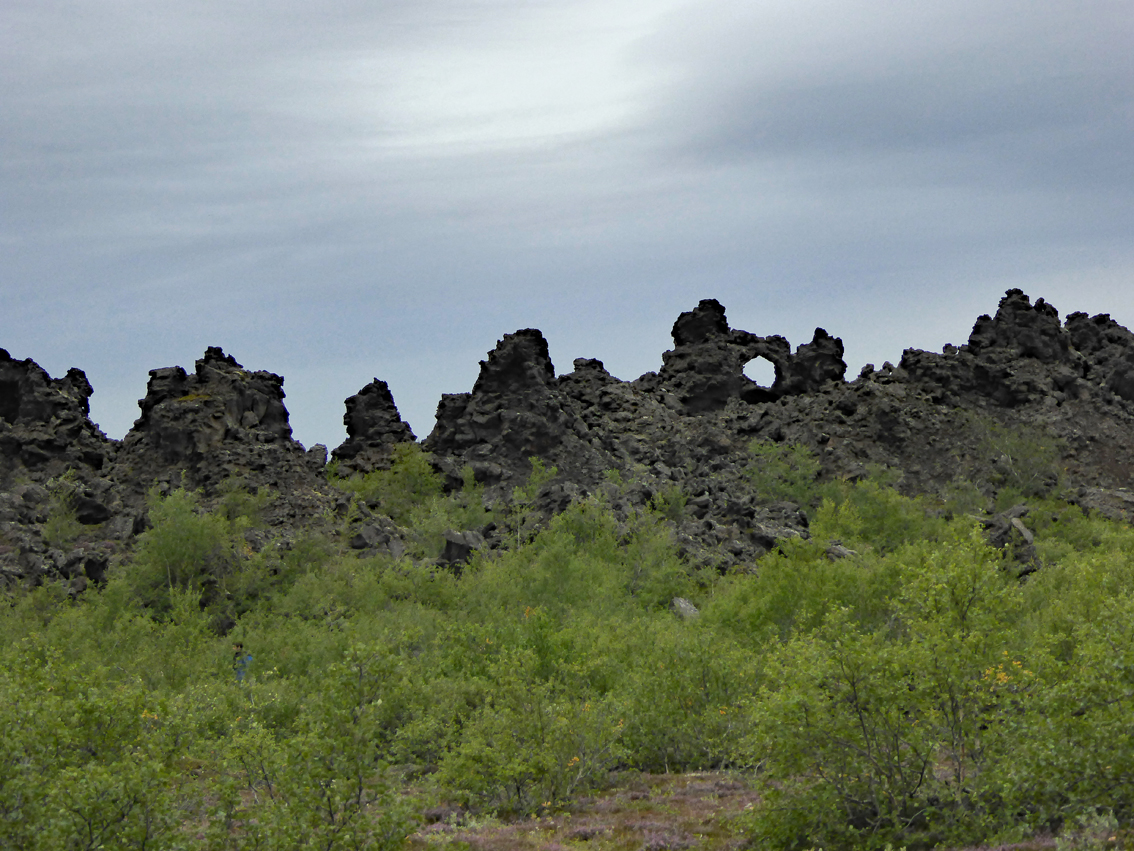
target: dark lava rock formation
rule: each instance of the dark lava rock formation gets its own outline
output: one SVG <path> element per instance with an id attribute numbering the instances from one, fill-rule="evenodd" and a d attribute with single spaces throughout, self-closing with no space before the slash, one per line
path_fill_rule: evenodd
<path id="1" fill-rule="evenodd" d="M 46 476 L 59 475 L 74 464 L 99 470 L 114 456 L 115 446 L 89 419 L 89 399 L 93 391 L 82 369 L 71 368 L 62 379 L 53 379 L 32 360 L 15 361 L 6 350 L 0 348 L 0 486 L 7 487 L 16 470 L 34 471 Z"/>
<path id="2" fill-rule="evenodd" d="M 729 329 L 723 306 L 715 300 L 702 300 L 696 309 L 682 314 L 673 326 L 674 349 L 663 354 L 663 366 L 658 375 L 658 384 L 677 397 L 686 415 L 721 410 L 731 398 L 751 403 L 769 402 L 784 396 L 813 392 L 829 381 L 842 381 L 846 370 L 842 341 L 817 328 L 812 343 L 800 346 L 793 356 L 787 340 L 780 336 L 759 337 L 746 331 Z M 744 374 L 745 365 L 759 357 L 773 363 L 776 380 L 770 388 L 761 387 Z"/>
<path id="3" fill-rule="evenodd" d="M 110 477 L 139 496 L 156 483 L 162 489 L 183 485 L 213 493 L 222 483 L 235 481 L 248 490 L 267 488 L 278 497 L 270 510 L 276 523 L 291 522 L 328 508 L 323 468 L 326 462 L 326 448 L 319 445 L 308 451 L 292 437 L 288 413 L 284 405 L 283 378 L 271 372 L 245 370 L 234 358 L 211 346 L 196 363 L 193 375 L 178 367 L 151 370 L 145 398 L 139 401 L 141 415 L 122 442 Z"/>
<path id="4" fill-rule="evenodd" d="M 400 443 L 415 442 L 416 438 L 409 426 L 402 421 L 387 383 L 376 378 L 371 383 L 345 401 L 346 413 L 343 420 L 348 436 L 347 440 L 333 451 L 333 459 L 339 461 L 339 474 L 365 473 L 389 467 L 394 446 Z"/>
<path id="5" fill-rule="evenodd" d="M 675 539 L 691 561 L 742 570 L 784 538 L 808 534 L 806 511 L 759 491 L 752 476 L 751 440 L 807 445 L 817 456 L 824 476 L 856 479 L 879 467 L 891 468 L 906 492 L 943 493 L 961 478 L 995 487 L 1021 484 L 1040 490 L 1049 483 L 1033 479 L 1058 469 L 1082 506 L 1130 521 L 1134 514 L 1130 485 L 1134 472 L 1134 334 L 1105 315 L 1072 314 L 1062 323 L 1055 307 L 1011 289 L 992 316 L 979 316 L 967 343 L 936 353 L 906 349 L 898 365 L 866 366 L 854 381 L 846 381 L 842 341 L 821 329 L 793 352 L 786 339 L 730 328 L 722 304 L 706 299 L 676 320 L 660 369 L 632 381 L 619 380 L 596 359 L 576 358 L 571 372 L 557 376 L 541 332 L 529 329 L 505 335 L 488 355 L 470 392 L 443 396 L 433 431 L 423 443 L 450 488 L 459 488 L 466 468 L 486 487 L 489 499 L 506 501 L 531 472 L 533 457 L 558 471 L 536 498 L 536 508 L 550 515 L 586 494 L 602 494 L 622 517 L 645 505 L 666 506 Z M 218 348 L 209 348 L 190 374 L 178 366 L 153 370 L 136 425 L 122 442 L 108 440 L 89 419 L 90 384 L 78 368 L 54 380 L 31 360 L 17 361 L 0 349 L 0 573 L 10 581 L 62 577 L 77 591 L 102 579 L 112 559 L 128 552 L 146 524 L 145 494 L 154 486 L 164 493 L 183 484 L 201 490 L 207 501 L 233 485 L 273 494 L 265 516 L 275 536 L 347 517 L 349 500 L 327 480 L 325 447 L 306 450 L 292 438 L 280 375 L 246 369 Z M 385 383 L 376 379 L 346 401 L 347 440 L 333 452 L 339 474 L 366 473 L 388 467 L 397 444 L 415 441 Z M 349 545 L 363 551 L 403 552 L 398 527 L 375 506 L 354 506 Z M 473 550 L 494 545 L 492 530 L 450 532 L 443 561 L 457 566 Z M 85 531 L 68 544 L 47 531 L 53 505 L 65 497 Z M 1029 545 L 1023 509 L 985 524 L 1005 541 L 1018 534 Z M 745 365 L 760 357 L 774 365 L 775 381 L 765 388 L 745 376 Z M 1029 470 L 1011 436 L 1024 433 L 1046 463 Z"/>

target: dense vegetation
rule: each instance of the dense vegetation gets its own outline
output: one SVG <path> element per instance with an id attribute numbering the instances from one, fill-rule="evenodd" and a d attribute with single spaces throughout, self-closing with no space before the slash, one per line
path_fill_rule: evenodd
<path id="1" fill-rule="evenodd" d="M 956 502 L 902 496 L 881 477 L 856 483 L 818 482 L 805 451 L 756 445 L 752 472 L 765 492 L 809 507 L 811 537 L 787 542 L 745 572 L 722 576 L 684 563 L 672 543 L 671 522 L 685 510 L 679 490 L 658 494 L 651 509 L 620 519 L 599 494 L 542 525 L 530 510 L 540 483 L 555 472 L 538 467 L 506 511 L 487 508 L 474 482 L 447 496 L 418 448 L 406 445 L 391 470 L 336 483 L 410 530 L 410 556 L 359 558 L 334 533 L 253 549 L 246 543 L 269 496 L 231 488 L 210 513 L 186 489 L 151 496 L 150 523 L 132 560 L 115 567 L 105 586 L 72 601 L 55 585 L 14 593 L 0 620 L 0 847 L 28 849 L 386 849 L 400 847 L 421 808 L 442 800 L 479 812 L 526 815 L 552 810 L 605 783 L 613 770 L 733 769 L 761 785 L 764 797 L 739 825 L 754 847 L 782 849 L 958 846 L 984 841 L 1123 824 L 1134 814 L 1134 531 L 1049 497 L 1029 496 L 1041 569 L 1020 581 L 1008 551 L 990 549 L 970 509 L 981 494 L 970 486 Z M 440 531 L 490 522 L 505 530 L 508 548 L 474 558 L 460 574 L 433 565 Z M 672 609 L 675 596 L 695 602 L 700 615 L 680 618 Z M 234 672 L 232 642 L 241 641 L 252 660 Z"/>

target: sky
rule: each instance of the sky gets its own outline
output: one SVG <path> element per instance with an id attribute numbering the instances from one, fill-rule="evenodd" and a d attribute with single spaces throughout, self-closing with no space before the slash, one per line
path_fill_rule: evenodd
<path id="1" fill-rule="evenodd" d="M 420 438 L 430 433 L 440 395 L 471 390 L 481 361 L 503 335 L 525 327 L 542 329 L 560 374 L 578 357 L 596 357 L 623 380 L 660 367 L 675 318 L 707 297 L 723 302 L 732 327 L 805 344 L 819 326 L 845 341 L 849 380 L 866 363 L 897 362 L 903 350 L 964 343 L 975 320 L 1015 286 L 1068 312 L 1105 313 L 1134 328 L 1134 4 L 1124 0 L 956 0 L 946 3 L 873 0 L 346 0 L 318 5 L 307 0 L 4 0 L 0 40 L 0 346 L 58 376 L 78 365 L 93 384 L 92 417 L 110 437 L 121 438 L 136 419 L 150 369 L 192 363 L 217 344 L 248 368 L 281 373 L 296 439 L 336 447 L 345 437 L 342 402 L 376 377 L 388 382 L 401 412 Z"/>

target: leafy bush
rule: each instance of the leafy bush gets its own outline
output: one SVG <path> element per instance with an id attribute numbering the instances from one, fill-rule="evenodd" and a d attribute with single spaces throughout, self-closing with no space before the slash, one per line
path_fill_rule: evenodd
<path id="1" fill-rule="evenodd" d="M 231 523 L 243 519 L 249 527 L 257 528 L 263 525 L 263 511 L 275 500 L 275 496 L 268 488 L 261 486 L 254 494 L 249 491 L 246 483 L 237 476 L 225 480 L 219 488 L 220 497 L 215 512 Z"/>
<path id="2" fill-rule="evenodd" d="M 946 841 L 965 841 L 985 835 L 990 808 L 982 798 L 983 770 L 991 755 L 996 755 L 1007 693 L 994 687 L 1007 641 L 1004 614 L 1015 606 L 1015 588 L 1007 583 L 997 560 L 975 533 L 944 544 L 912 568 L 890 625 L 870 631 L 860 629 L 844 610 L 832 612 L 818 631 L 797 635 L 769 656 L 765 685 L 750 706 L 756 731 L 749 741 L 754 759 L 760 759 L 767 800 L 751 820 L 754 838 L 775 848 L 881 848 L 888 844 L 929 846 Z"/>
<path id="3" fill-rule="evenodd" d="M 650 507 L 661 516 L 679 524 L 685 517 L 685 508 L 689 497 L 678 483 L 662 487 L 650 501 Z"/>
<path id="4" fill-rule="evenodd" d="M 841 488 L 838 499 L 823 498 L 810 529 L 813 536 L 820 540 L 840 540 L 851 548 L 868 547 L 884 552 L 892 551 L 911 543 L 942 540 L 947 533 L 948 521 L 934 515 L 924 499 L 906 497 L 892 487 L 883 485 L 869 478 Z"/>
<path id="5" fill-rule="evenodd" d="M 136 849 L 172 847 L 184 812 L 184 796 L 179 786 L 184 760 L 195 751 L 194 708 L 188 700 L 171 701 L 155 695 L 138 683 L 106 681 L 100 670 L 84 671 L 49 654 L 47 661 L 38 660 L 26 645 L 16 662 L 0 672 L 0 720 L 6 732 L 0 747 L 0 846 L 25 849 L 98 848 Z"/>
<path id="6" fill-rule="evenodd" d="M 212 849 L 395 848 L 410 828 L 393 777 L 411 777 L 413 793 L 497 812 L 536 813 L 603 785 L 611 770 L 752 770 L 765 795 L 745 819 L 751 841 L 774 848 L 908 847 L 1016 840 L 1043 830 L 1082 848 L 1134 819 L 1134 733 L 1134 530 L 1045 496 L 1028 499 L 1043 568 L 1020 583 L 960 511 L 941 518 L 923 500 L 904 497 L 880 481 L 789 484 L 812 509 L 811 539 L 786 541 L 747 572 L 718 577 L 684 562 L 673 545 L 664 507 L 618 517 L 601 498 L 583 499 L 549 522 L 535 516 L 542 471 L 519 493 L 505 549 L 476 554 L 459 578 L 427 557 L 427 538 L 444 523 L 459 527 L 488 515 L 475 482 L 446 495 L 419 449 L 409 449 L 373 493 L 379 505 L 401 504 L 416 558 L 358 557 L 332 538 L 311 536 L 251 553 L 243 537 L 263 503 L 234 485 L 210 515 L 187 490 L 151 498 L 151 522 L 132 563 L 112 566 L 105 588 L 73 600 L 59 584 L 13 593 L 0 618 L 0 846 L 37 849 L 83 847 L 173 849 L 199 842 Z M 241 640 L 256 660 L 239 684 L 231 668 L 231 640 Z M 684 620 L 669 609 L 675 595 L 694 600 L 701 615 Z M 218 611 L 232 619 L 229 639 L 214 631 Z M 833 539 L 855 552 L 827 554 Z"/>
<path id="7" fill-rule="evenodd" d="M 737 709 L 758 683 L 759 657 L 723 640 L 713 630 L 702 628 L 700 622 L 690 623 L 669 619 L 639 624 L 624 650 L 636 661 L 622 675 L 627 726 L 624 740 L 631 764 L 642 770 L 663 772 L 725 767 L 742 763 L 735 742 L 749 727 Z"/>
<path id="8" fill-rule="evenodd" d="M 465 724 L 459 744 L 442 759 L 438 779 L 444 786 L 460 795 L 464 802 L 525 815 L 557 803 L 602 781 L 622 755 L 619 742 L 624 726 L 617 704 L 610 697 L 570 695 L 558 684 L 541 679 L 536 672 L 540 664 L 531 650 L 511 649 L 501 654 L 490 670 L 493 687 L 484 704 Z"/>
<path id="9" fill-rule="evenodd" d="M 43 528 L 44 541 L 51 546 L 59 548 L 67 548 L 82 532 L 84 527 L 78 522 L 75 502 L 79 494 L 77 478 L 72 469 L 60 476 L 47 481 L 49 501 L 46 521 Z"/>
<path id="10" fill-rule="evenodd" d="M 381 751 L 375 747 L 385 725 L 382 696 L 387 673 L 380 661 L 383 654 L 364 647 L 353 647 L 322 678 L 320 690 L 309 695 L 295 733 L 278 742 L 254 714 L 237 728 L 228 746 L 228 763 L 254 796 L 254 804 L 245 811 L 231 791 L 223 802 L 212 838 L 214 847 L 273 848 L 372 849 L 376 851 L 400 848 L 411 828 L 405 808 L 396 801 L 385 775 Z M 238 818 L 242 825 L 232 829 Z"/>
<path id="11" fill-rule="evenodd" d="M 752 483 L 758 492 L 770 500 L 790 501 L 803 506 L 811 504 L 818 496 L 816 485 L 820 468 L 818 461 L 807 447 L 802 445 L 753 440 L 749 445 L 751 460 L 747 472 Z"/>
<path id="12" fill-rule="evenodd" d="M 336 486 L 355 494 L 366 503 L 375 507 L 402 525 L 409 525 L 413 511 L 443 493 L 442 477 L 433 469 L 428 456 L 417 443 L 401 443 L 394 446 L 390 468 L 345 478 L 331 477 Z"/>
<path id="13" fill-rule="evenodd" d="M 151 528 L 140 536 L 139 545 L 130 578 L 136 592 L 144 604 L 168 611 L 170 591 L 177 589 L 202 593 L 207 586 L 217 586 L 236 570 L 241 554 L 241 548 L 233 525 L 222 516 L 206 513 L 200 507 L 200 497 L 194 492 L 179 488 L 164 497 L 156 489 L 150 492 L 148 503 Z"/>
<path id="14" fill-rule="evenodd" d="M 428 454 L 416 443 L 403 443 L 395 446 L 390 468 L 347 478 L 330 476 L 334 485 L 353 494 L 356 499 L 387 515 L 407 530 L 406 542 L 410 547 L 411 555 L 418 557 L 436 557 L 442 552 L 444 532 L 451 529 L 461 530 L 478 529 L 493 521 L 495 516 L 484 504 L 484 487 L 477 484 L 471 468 L 464 469 L 461 489 L 445 494 L 443 477 L 433 469 Z"/>

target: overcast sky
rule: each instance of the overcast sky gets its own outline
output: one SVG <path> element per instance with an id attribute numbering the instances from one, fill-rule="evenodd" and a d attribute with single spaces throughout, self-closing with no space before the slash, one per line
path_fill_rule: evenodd
<path id="1" fill-rule="evenodd" d="M 317 4 L 307 0 L 4 0 L 0 28 L 0 346 L 60 377 L 70 365 L 85 369 L 93 385 L 92 416 L 111 437 L 121 438 L 136 417 L 150 368 L 193 364 L 208 345 L 220 345 L 246 367 L 282 373 L 295 436 L 306 445 L 343 441 L 343 400 L 376 377 L 386 380 L 419 438 L 428 434 L 441 393 L 471 390 L 479 362 L 503 334 L 531 326 L 543 330 L 560 373 L 577 357 L 597 357 L 624 380 L 658 368 L 677 314 L 712 296 L 726 305 L 731 326 L 804 344 L 818 325 L 845 340 L 850 379 L 866 362 L 898 361 L 903 349 L 965 342 L 974 320 L 1013 286 L 1069 312 L 1106 313 L 1134 328 L 1134 4 L 1127 0 L 954 0 L 944 3 L 874 0 L 354 0 Z"/>

